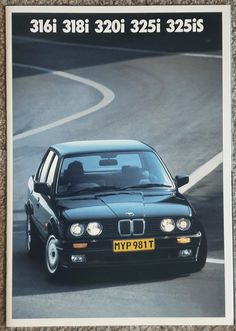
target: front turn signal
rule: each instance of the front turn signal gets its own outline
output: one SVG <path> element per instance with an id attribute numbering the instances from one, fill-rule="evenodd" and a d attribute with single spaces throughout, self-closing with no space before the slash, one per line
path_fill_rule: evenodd
<path id="1" fill-rule="evenodd" d="M 77 249 L 86 248 L 88 245 L 88 243 L 73 243 L 73 248 Z"/>
<path id="2" fill-rule="evenodd" d="M 177 243 L 182 244 L 186 244 L 191 242 L 191 238 L 185 237 L 179 237 L 181 238 L 177 238 Z"/>

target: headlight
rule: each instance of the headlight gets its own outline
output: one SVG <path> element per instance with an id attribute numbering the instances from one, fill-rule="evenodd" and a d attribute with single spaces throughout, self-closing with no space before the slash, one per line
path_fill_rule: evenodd
<path id="1" fill-rule="evenodd" d="M 178 219 L 176 223 L 177 228 L 182 231 L 185 231 L 189 230 L 189 229 L 191 225 L 191 221 L 187 218 L 180 218 L 182 219 Z"/>
<path id="2" fill-rule="evenodd" d="M 84 225 L 79 223 L 74 223 L 76 224 L 71 225 L 70 229 L 70 233 L 74 236 L 78 237 L 82 235 L 83 235 L 83 234 L 85 230 L 85 229 Z"/>
<path id="3" fill-rule="evenodd" d="M 102 225 L 100 223 L 94 222 L 92 222 L 87 225 L 87 229 L 86 229 L 89 235 L 93 236 L 97 236 L 101 234 L 102 230 Z"/>
<path id="4" fill-rule="evenodd" d="M 173 219 L 163 219 L 161 222 L 160 226 L 162 231 L 166 232 L 170 232 L 174 230 L 175 226 L 175 223 Z"/>

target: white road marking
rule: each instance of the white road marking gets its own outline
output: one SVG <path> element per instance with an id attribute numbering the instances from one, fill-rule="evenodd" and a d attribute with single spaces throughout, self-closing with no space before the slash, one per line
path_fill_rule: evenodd
<path id="1" fill-rule="evenodd" d="M 220 152 L 211 159 L 195 170 L 189 177 L 189 183 L 179 189 L 180 193 L 183 193 L 187 191 L 197 183 L 209 174 L 220 165 L 223 161 L 223 154 L 224 153 Z"/>
<path id="2" fill-rule="evenodd" d="M 97 104 L 85 110 L 81 111 L 69 116 L 63 118 L 52 123 L 35 128 L 13 136 L 13 140 L 15 141 L 37 134 L 56 127 L 60 126 L 77 119 L 81 118 L 97 111 L 105 107 L 112 102 L 115 96 L 112 90 L 109 89 L 105 86 L 101 84 L 83 77 L 62 71 L 53 71 L 49 69 L 42 67 L 31 65 L 21 64 L 17 63 L 13 63 L 13 65 L 23 68 L 27 68 L 42 71 L 54 75 L 78 82 L 89 86 L 99 91 L 103 96 L 102 100 Z"/>
<path id="3" fill-rule="evenodd" d="M 96 45 L 84 44 L 70 43 L 58 41 L 50 40 L 46 40 L 35 38 L 19 36 L 12 37 L 16 40 L 26 41 L 31 42 L 35 42 L 54 45 L 68 46 L 84 48 L 101 49 L 113 51 L 118 51 L 136 53 L 150 54 L 175 55 L 179 55 L 189 57 L 201 57 L 205 58 L 222 59 L 222 55 L 213 54 L 199 53 L 176 53 L 164 51 L 159 51 L 140 49 L 130 48 L 118 47 L 108 46 Z"/>
<path id="4" fill-rule="evenodd" d="M 181 53 L 179 54 L 183 56 L 194 57 L 198 57 L 209 58 L 222 59 L 222 55 L 213 54 L 199 53 Z"/>
<path id="5" fill-rule="evenodd" d="M 224 264 L 224 259 L 211 258 L 207 258 L 206 262 L 208 263 L 217 264 Z"/>

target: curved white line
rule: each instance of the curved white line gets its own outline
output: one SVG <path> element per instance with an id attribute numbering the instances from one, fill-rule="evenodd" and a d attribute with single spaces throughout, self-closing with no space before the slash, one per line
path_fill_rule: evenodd
<path id="1" fill-rule="evenodd" d="M 99 45 L 85 44 L 81 44 L 66 42 L 52 40 L 48 40 L 36 38 L 27 37 L 23 36 L 14 36 L 12 37 L 16 40 L 28 42 L 34 42 L 47 44 L 54 45 L 59 45 L 68 47 L 68 46 L 84 48 L 98 49 L 105 50 L 110 50 L 115 52 L 117 51 L 146 54 L 154 54 L 159 55 L 157 54 L 168 55 L 177 55 L 189 57 L 201 57 L 205 58 L 222 59 L 222 55 L 202 53 L 180 53 L 176 52 L 176 53 L 164 51 L 160 51 L 140 49 L 134 48 L 119 47 L 107 46 Z"/>
<path id="2" fill-rule="evenodd" d="M 38 70 L 71 80 L 87 85 L 97 90 L 103 95 L 103 99 L 97 104 L 85 110 L 76 113 L 72 115 L 68 116 L 49 124 L 41 126 L 37 128 L 25 131 L 25 132 L 15 135 L 13 138 L 14 141 L 22 139 L 45 131 L 62 125 L 64 124 L 83 117 L 95 112 L 105 107 L 112 102 L 115 97 L 113 91 L 109 89 L 105 86 L 101 84 L 83 77 L 61 71 L 53 71 L 49 69 L 42 67 L 17 63 L 13 63 L 13 65 L 23 68 L 26 68 Z"/>

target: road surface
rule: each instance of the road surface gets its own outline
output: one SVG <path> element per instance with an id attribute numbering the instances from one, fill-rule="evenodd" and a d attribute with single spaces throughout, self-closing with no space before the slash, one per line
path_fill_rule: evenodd
<path id="1" fill-rule="evenodd" d="M 13 283 L 13 318 L 111 317 L 224 317 L 223 208 L 222 203 L 222 165 L 192 187 L 186 194 L 198 212 L 207 232 L 209 249 L 208 262 L 202 272 L 179 277 L 168 276 L 161 271 L 137 266 L 132 269 L 105 269 L 94 272 L 84 271 L 68 275 L 64 280 L 58 283 L 52 283 L 47 279 L 42 266 L 42 258 L 32 261 L 26 255 L 24 243 L 24 207 L 28 177 L 35 172 L 36 167 L 49 145 L 59 142 L 77 140 L 122 138 L 142 140 L 157 149 L 173 175 L 182 172 L 191 173 L 212 158 L 222 150 L 222 120 L 221 69 L 222 61 L 219 54 L 213 53 L 208 57 L 173 54 L 150 54 L 132 50 L 126 51 L 113 49 L 84 47 L 70 45 L 66 47 L 60 44 L 32 42 L 23 38 L 15 38 L 14 43 L 13 117 L 14 151 L 14 198 Z"/>

